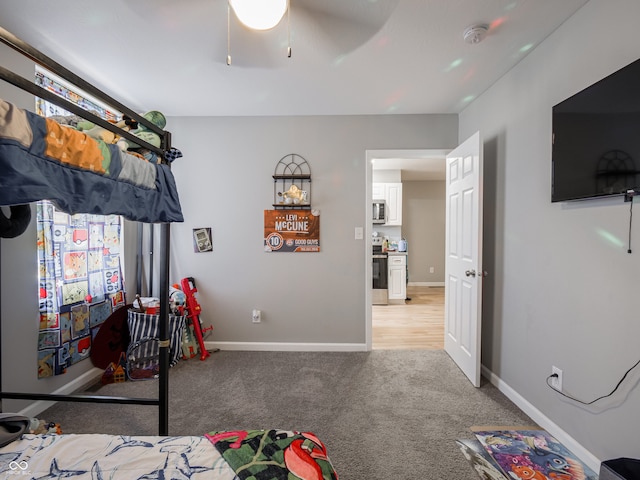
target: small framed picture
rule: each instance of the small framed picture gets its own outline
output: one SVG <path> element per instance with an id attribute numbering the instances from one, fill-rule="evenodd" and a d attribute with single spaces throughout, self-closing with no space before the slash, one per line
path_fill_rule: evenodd
<path id="1" fill-rule="evenodd" d="M 194 253 L 198 253 L 209 252 L 213 250 L 212 242 L 211 237 L 211 228 L 197 228 L 193 230 Z"/>

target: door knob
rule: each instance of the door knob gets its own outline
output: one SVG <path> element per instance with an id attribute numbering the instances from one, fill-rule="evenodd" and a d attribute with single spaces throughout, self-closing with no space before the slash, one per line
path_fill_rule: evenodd
<path id="1" fill-rule="evenodd" d="M 466 270 L 465 273 L 466 276 L 469 277 L 475 277 L 476 275 L 476 274 L 475 270 Z"/>

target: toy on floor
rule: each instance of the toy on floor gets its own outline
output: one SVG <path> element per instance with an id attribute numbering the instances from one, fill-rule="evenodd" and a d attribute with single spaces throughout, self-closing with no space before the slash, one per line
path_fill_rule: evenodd
<path id="1" fill-rule="evenodd" d="M 199 351 L 198 341 L 195 335 L 193 325 L 189 321 L 185 328 L 183 336 L 181 348 L 182 350 L 182 359 L 185 360 L 190 359 L 196 357 Z"/>
<path id="2" fill-rule="evenodd" d="M 120 383 L 126 381 L 126 356 L 125 352 L 121 352 L 118 363 L 110 362 L 106 368 L 101 378 L 101 383 L 104 385 L 112 383 Z"/>
<path id="3" fill-rule="evenodd" d="M 43 420 L 36 418 L 30 418 L 30 424 L 28 429 L 30 434 L 52 434 L 61 435 L 62 431 L 60 425 L 56 423 L 52 422 L 47 422 Z"/>
<path id="4" fill-rule="evenodd" d="M 187 314 L 187 301 L 185 293 L 180 288 L 180 284 L 174 284 L 169 289 L 169 306 L 170 312 L 174 315 L 182 316 Z M 198 353 L 198 342 L 194 332 L 192 323 L 188 321 L 185 327 L 181 342 L 182 358 L 184 360 L 194 358 Z"/>
<path id="5" fill-rule="evenodd" d="M 184 311 L 186 307 L 186 296 L 184 292 L 180 289 L 180 285 L 175 284 L 169 288 L 169 307 L 172 314 L 177 315 L 184 315 Z"/>
<path id="6" fill-rule="evenodd" d="M 181 280 L 182 291 L 186 294 L 186 308 L 188 320 L 187 324 L 192 327 L 200 349 L 200 359 L 205 360 L 210 354 L 205 347 L 203 334 L 213 329 L 213 325 L 203 330 L 200 318 L 201 307 L 194 294 L 198 291 L 193 277 L 188 277 Z"/>

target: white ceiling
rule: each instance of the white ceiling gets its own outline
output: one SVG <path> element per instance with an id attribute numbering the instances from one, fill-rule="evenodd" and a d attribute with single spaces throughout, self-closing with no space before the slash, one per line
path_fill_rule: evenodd
<path id="1" fill-rule="evenodd" d="M 325 115 L 458 113 L 524 57 L 589 0 L 290 0 L 290 17 L 268 32 L 252 32 L 239 24 L 232 11 L 227 29 L 227 0 L 23 0 L 18 1 L 0 0 L 0 25 L 125 104 L 141 112 L 155 108 L 170 116 Z M 444 151 L 379 151 L 373 169 L 402 170 L 402 180 L 444 180 Z M 490 26 L 486 39 L 471 46 L 462 39 L 465 28 L 478 23 Z M 231 54 L 232 66 L 226 64 L 227 53 Z M 286 57 L 288 44 L 292 50 L 291 58 Z"/>
<path id="2" fill-rule="evenodd" d="M 368 151 L 368 158 L 372 158 L 372 170 L 387 170 L 394 171 L 401 170 L 401 181 L 424 181 L 445 180 L 445 161 L 448 151 L 439 149 L 431 149 L 427 150 L 382 150 Z"/>
<path id="3" fill-rule="evenodd" d="M 227 67 L 227 0 L 0 0 L 0 25 L 138 111 L 157 109 L 170 116 L 189 115 L 224 116 L 458 113 L 541 42 L 589 0 L 291 0 L 290 31 L 292 57 L 287 59 L 288 32 L 286 20 L 268 32 L 252 32 L 239 25 L 232 12 L 230 34 L 232 65 Z M 464 27 L 483 22 L 491 27 L 485 41 L 474 45 L 463 42 Z"/>

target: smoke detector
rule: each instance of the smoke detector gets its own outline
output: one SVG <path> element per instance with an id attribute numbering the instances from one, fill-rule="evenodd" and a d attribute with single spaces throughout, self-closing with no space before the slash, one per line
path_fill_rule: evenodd
<path id="1" fill-rule="evenodd" d="M 470 44 L 476 44 L 483 40 L 488 32 L 489 26 L 485 24 L 479 24 L 475 25 L 471 25 L 464 30 L 463 37 L 465 41 Z"/>

